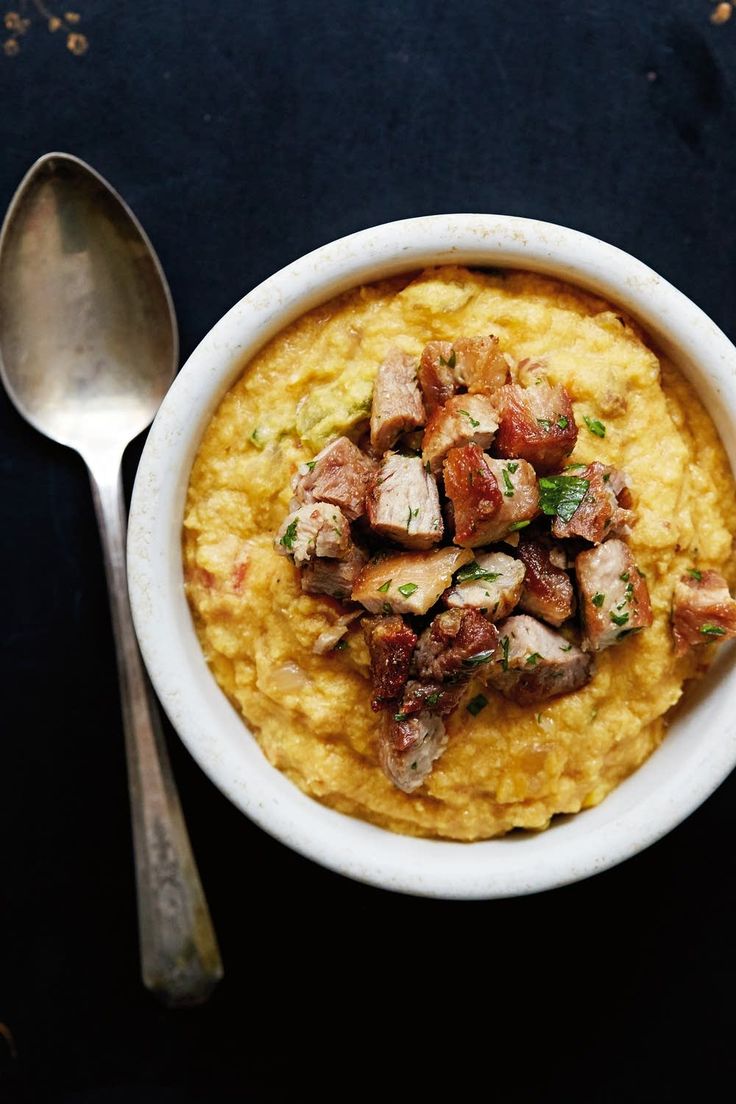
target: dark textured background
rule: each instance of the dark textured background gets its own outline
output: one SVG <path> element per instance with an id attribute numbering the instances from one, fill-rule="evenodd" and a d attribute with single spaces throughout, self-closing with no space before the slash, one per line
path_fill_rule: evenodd
<path id="1" fill-rule="evenodd" d="M 17 1059 L 0 1038 L 0 1103 L 31 1100 L 84 1104 L 292 1099 L 320 1091 L 325 1099 L 351 1099 L 372 1083 L 382 1098 L 435 1089 L 456 1078 L 458 1100 L 476 1094 L 508 1101 L 662 1101 L 709 1098 L 717 1081 L 735 1073 L 733 1032 L 736 782 L 732 779 L 678 831 L 625 865 L 583 884 L 527 899 L 464 905 L 402 898 L 353 884 L 304 861 L 262 834 L 223 799 L 172 738 L 174 766 L 225 958 L 226 978 L 208 1007 L 180 1014 L 161 1010 L 139 985 L 126 787 L 113 655 L 100 557 L 85 473 L 76 457 L 34 435 L 0 394 L 0 565 L 3 653 L 0 775 L 0 1019 L 14 1034 Z M 160 253 L 177 305 L 184 357 L 230 305 L 269 273 L 322 242 L 371 224 L 420 213 L 477 210 L 535 216 L 593 233 L 641 257 L 703 307 L 734 338 L 736 23 L 712 27 L 707 0 L 549 0 L 545 3 L 240 0 L 170 2 L 78 0 L 90 52 L 76 59 L 39 22 L 15 58 L 0 57 L 0 202 L 4 207 L 29 163 L 49 148 L 85 157 L 119 188 L 138 214 Z M 399 1079 L 385 1073 L 388 1058 L 399 1059 Z"/>

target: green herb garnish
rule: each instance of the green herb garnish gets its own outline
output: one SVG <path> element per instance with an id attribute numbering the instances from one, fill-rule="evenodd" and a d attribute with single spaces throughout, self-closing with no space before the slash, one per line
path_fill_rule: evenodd
<path id="1" fill-rule="evenodd" d="M 535 666 L 542 657 L 539 653 L 531 653 L 526 659 L 526 664 L 531 666 Z"/>
<path id="2" fill-rule="evenodd" d="M 455 369 L 456 365 L 456 354 L 454 348 L 449 356 L 446 360 L 441 354 L 439 358 L 440 365 L 447 367 L 451 369 Z"/>
<path id="3" fill-rule="evenodd" d="M 503 482 L 506 489 L 504 493 L 506 497 L 513 497 L 515 490 L 514 485 L 511 480 L 507 468 L 502 469 Z"/>
<path id="4" fill-rule="evenodd" d="M 479 420 L 474 419 L 468 411 L 464 410 L 460 410 L 459 412 L 468 418 L 473 428 L 477 428 L 480 424 Z"/>
<path id="5" fill-rule="evenodd" d="M 558 516 L 565 522 L 569 522 L 582 502 L 589 488 L 589 480 L 576 476 L 559 476 L 540 477 L 539 483 L 540 491 L 540 506 L 545 514 Z"/>
<path id="6" fill-rule="evenodd" d="M 621 581 L 628 582 L 629 582 L 630 575 L 628 571 L 624 571 L 619 577 Z"/>
<path id="7" fill-rule="evenodd" d="M 378 593 L 387 593 L 390 587 L 392 580 L 390 579 L 383 584 L 378 588 Z"/>
<path id="8" fill-rule="evenodd" d="M 598 592 L 592 597 L 591 602 L 595 607 L 600 608 L 602 605 L 605 597 L 602 593 Z"/>
<path id="9" fill-rule="evenodd" d="M 456 578 L 458 584 L 468 581 L 475 580 L 483 580 L 494 581 L 501 576 L 501 572 L 491 572 L 484 570 L 476 560 L 463 566 L 458 572 Z"/>
<path id="10" fill-rule="evenodd" d="M 399 593 L 406 598 L 408 598 L 417 591 L 418 585 L 410 582 L 401 585 L 397 588 Z"/>
<path id="11" fill-rule="evenodd" d="M 280 540 L 280 544 L 291 551 L 296 539 L 298 523 L 298 519 L 295 518 L 287 527 L 283 535 Z"/>
<path id="12" fill-rule="evenodd" d="M 587 427 L 592 434 L 600 438 L 604 438 L 606 434 L 606 427 L 600 420 L 594 419 L 584 414 L 584 421 Z"/>
<path id="13" fill-rule="evenodd" d="M 702 581 L 702 573 L 696 569 L 692 568 L 688 570 L 688 574 L 692 577 L 698 582 Z"/>
<path id="14" fill-rule="evenodd" d="M 556 422 L 557 427 L 561 429 L 566 429 L 569 425 L 569 420 L 566 416 L 560 415 Z"/>
<path id="15" fill-rule="evenodd" d="M 402 721 L 406 719 L 409 715 L 409 714 L 402 712 L 398 712 L 393 715 L 393 719 L 396 721 Z"/>
<path id="16" fill-rule="evenodd" d="M 526 527 L 530 525 L 530 520 L 526 520 L 518 521 L 509 526 L 508 532 L 517 531 Z"/>
<path id="17" fill-rule="evenodd" d="M 388 602 L 384 602 L 382 608 L 382 613 L 389 616 L 394 614 L 393 606 Z"/>
<path id="18" fill-rule="evenodd" d="M 486 706 L 488 703 L 488 699 L 483 694 L 479 694 L 469 701 L 466 706 L 467 711 L 473 716 L 477 716 Z"/>
<path id="19" fill-rule="evenodd" d="M 548 419 L 544 419 L 536 418 L 537 422 L 542 428 L 546 429 L 550 429 L 553 423 Z"/>
<path id="20" fill-rule="evenodd" d="M 435 705 L 439 700 L 440 696 L 440 692 L 433 692 L 425 698 L 426 705 Z"/>
<path id="21" fill-rule="evenodd" d="M 488 663 L 492 658 L 494 654 L 494 650 L 485 650 L 467 658 L 462 661 L 463 667 L 472 668 Z"/>
<path id="22" fill-rule="evenodd" d="M 509 667 L 508 659 L 509 651 L 509 637 L 507 636 L 502 638 L 501 644 L 502 654 L 501 666 L 504 671 L 508 671 Z"/>
<path id="23" fill-rule="evenodd" d="M 333 650 L 336 651 L 344 651 L 347 647 L 347 641 L 343 639 L 338 641 L 335 646 Z"/>
<path id="24" fill-rule="evenodd" d="M 314 469 L 316 465 L 316 461 L 312 460 L 314 461 L 306 461 L 306 466 L 311 473 Z"/>
<path id="25" fill-rule="evenodd" d="M 707 623 L 700 628 L 700 632 L 705 635 L 720 636 L 726 634 L 726 630 L 722 627 L 711 623 Z"/>
<path id="26" fill-rule="evenodd" d="M 512 474 L 516 473 L 519 466 L 518 462 L 514 461 L 507 464 L 507 470 Z"/>
<path id="27" fill-rule="evenodd" d="M 610 614 L 610 618 L 612 622 L 618 626 L 622 626 L 626 624 L 629 619 L 629 613 L 616 614 L 613 610 Z"/>

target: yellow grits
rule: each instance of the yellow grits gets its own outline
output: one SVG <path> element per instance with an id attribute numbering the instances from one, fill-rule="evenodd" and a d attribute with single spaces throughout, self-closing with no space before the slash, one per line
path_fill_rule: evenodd
<path id="1" fill-rule="evenodd" d="M 332 807 L 399 832 L 464 840 L 487 838 L 517 827 L 543 829 L 555 813 L 571 813 L 595 804 L 645 760 L 665 735 L 668 713 L 703 660 L 674 658 L 669 619 L 673 583 L 689 567 L 720 569 L 733 585 L 732 537 L 736 529 L 736 496 L 727 459 L 713 426 L 689 384 L 646 345 L 640 331 L 610 305 L 553 280 L 523 273 L 492 274 L 446 267 L 353 290 L 301 318 L 262 349 L 221 402 L 204 435 L 192 470 L 185 513 L 183 547 L 187 592 L 204 653 L 221 687 L 244 717 L 269 760 L 308 794 Z M 571 394 L 581 434 L 571 461 L 599 460 L 623 469 L 629 478 L 638 519 L 629 543 L 649 586 L 655 623 L 651 628 L 598 655 L 593 680 L 581 690 L 537 706 L 521 708 L 474 682 L 468 696 L 484 691 L 490 703 L 475 718 L 462 706 L 449 720 L 450 745 L 423 787 L 411 796 L 399 791 L 385 777 L 377 763 L 378 716 L 371 711 L 367 652 L 358 623 L 350 628 L 345 649 L 319 656 L 312 651 L 318 636 L 337 622 L 341 607 L 331 599 L 301 594 L 295 567 L 273 550 L 273 536 L 288 511 L 294 469 L 341 432 L 358 434 L 365 425 L 375 370 L 392 344 L 417 357 L 428 340 L 491 334 L 516 358 L 543 359 L 551 382 L 563 384 Z M 585 429 L 584 414 L 606 423 L 605 440 Z"/>

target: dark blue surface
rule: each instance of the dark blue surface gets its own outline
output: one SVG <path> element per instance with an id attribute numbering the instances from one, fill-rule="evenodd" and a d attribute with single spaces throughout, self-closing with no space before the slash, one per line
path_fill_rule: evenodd
<path id="1" fill-rule="evenodd" d="M 139 988 L 126 787 L 113 655 L 97 539 L 82 462 L 32 433 L 0 394 L 0 461 L 3 721 L 0 766 L 0 1019 L 14 1034 L 18 1058 L 0 1041 L 0 1102 L 23 1100 L 92 1104 L 290 1099 L 316 1092 L 341 1101 L 373 1082 L 380 1097 L 419 1092 L 455 1075 L 463 1086 L 452 1098 L 476 1095 L 509 1101 L 666 1101 L 708 1097 L 717 1080 L 735 1073 L 733 1035 L 736 785 L 732 779 L 689 821 L 648 852 L 591 881 L 534 898 L 483 904 L 452 904 L 400 898 L 351 883 L 309 864 L 263 835 L 222 799 L 174 739 L 171 748 L 185 809 L 223 948 L 227 977 L 207 1008 L 178 1014 L 162 1010 Z M 0 55 L 0 202 L 4 207 L 31 161 L 54 147 L 79 154 L 111 180 L 133 206 L 159 251 L 178 307 L 184 357 L 231 304 L 267 275 L 311 248 L 361 227 L 419 213 L 473 210 L 512 213 L 557 221 L 609 240 L 642 258 L 689 295 L 735 337 L 736 23 L 712 27 L 706 0 L 511 3 L 485 2 L 174 2 L 78 0 L 90 52 L 76 59 L 41 24 L 31 29 L 15 59 Z M 383 1073 L 387 1055 L 399 1056 L 406 1074 L 398 1083 Z"/>

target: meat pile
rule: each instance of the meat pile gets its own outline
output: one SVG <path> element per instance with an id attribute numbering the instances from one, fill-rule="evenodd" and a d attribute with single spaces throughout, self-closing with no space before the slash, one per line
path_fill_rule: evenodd
<path id="1" fill-rule="evenodd" d="M 567 463 L 579 436 L 571 399 L 564 387 L 550 385 L 540 365 L 523 365 L 525 386 L 511 380 L 509 365 L 494 336 L 429 342 L 419 361 L 393 348 L 377 370 L 368 437 L 362 448 L 344 436 L 332 442 L 294 474 L 292 507 L 275 538 L 276 550 L 294 559 L 304 591 L 358 604 L 371 614 L 361 622 L 371 658 L 373 709 L 382 714 L 379 742 L 380 762 L 390 781 L 408 794 L 422 785 L 447 745 L 446 719 L 460 704 L 470 680 L 477 679 L 522 706 L 580 689 L 592 677 L 595 654 L 650 626 L 652 615 L 647 585 L 625 540 L 635 520 L 625 473 L 597 461 L 587 465 Z M 692 570 L 677 586 L 672 610 L 676 652 L 736 635 L 736 605 L 720 575 Z M 474 713 L 487 701 L 480 695 L 467 706 Z M 602 435 L 604 427 L 587 419 L 590 431 Z M 572 618 L 580 613 L 581 635 Z"/>

